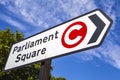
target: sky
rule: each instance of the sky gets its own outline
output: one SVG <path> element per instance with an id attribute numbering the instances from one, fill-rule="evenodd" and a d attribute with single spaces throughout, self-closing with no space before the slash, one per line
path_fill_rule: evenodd
<path id="1" fill-rule="evenodd" d="M 102 45 L 99 47 L 84 51 L 76 53 L 62 57 L 56 58 L 52 60 L 52 64 L 53 68 L 52 74 L 57 77 L 64 77 L 68 80 L 120 80 L 120 30 L 120 13 L 119 15 L 120 7 L 119 9 L 120 4 L 120 0 L 33 0 L 0 0 L 0 30 L 5 30 L 8 26 L 14 32 L 17 30 L 21 31 L 25 36 L 25 38 L 26 38 L 32 35 L 45 30 L 48 29 L 73 18 L 81 15 L 90 11 L 98 8 L 102 10 L 108 15 L 112 18 L 113 22 L 112 26 L 109 31 Z"/>

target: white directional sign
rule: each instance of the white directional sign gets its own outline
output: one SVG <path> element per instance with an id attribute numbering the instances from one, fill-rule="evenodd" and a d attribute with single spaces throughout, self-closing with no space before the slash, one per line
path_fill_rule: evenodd
<path id="1" fill-rule="evenodd" d="M 11 69 L 25 65 L 39 61 L 45 60 L 46 59 L 58 57 L 64 55 L 65 55 L 78 51 L 80 51 L 95 47 L 99 46 L 102 42 L 104 37 L 105 37 L 106 33 L 110 27 L 112 23 L 112 20 L 104 13 L 100 10 L 98 9 L 73 19 L 59 25 L 58 25 L 55 27 L 45 31 L 32 36 L 26 39 L 14 44 L 11 49 L 7 62 L 5 68 L 5 70 L 7 70 Z"/>

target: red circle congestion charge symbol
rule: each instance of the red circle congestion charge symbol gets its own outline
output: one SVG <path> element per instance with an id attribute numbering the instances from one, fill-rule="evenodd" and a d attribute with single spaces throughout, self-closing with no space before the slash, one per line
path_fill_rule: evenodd
<path id="1" fill-rule="evenodd" d="M 76 22 L 75 22 L 68 26 L 64 32 L 62 36 L 61 42 L 62 40 L 62 45 L 67 48 L 71 48 L 75 47 L 81 43 L 84 39 L 86 35 L 87 31 L 87 27 L 86 24 L 80 21 Z M 81 29 L 77 30 L 77 29 L 72 30 L 69 35 L 70 36 L 68 36 L 70 40 L 75 40 L 73 39 L 77 38 L 77 36 L 81 36 L 80 40 L 73 44 L 67 44 L 65 41 L 65 35 L 66 33 L 70 28 L 76 26 L 74 25 L 78 25 L 82 26 Z"/>

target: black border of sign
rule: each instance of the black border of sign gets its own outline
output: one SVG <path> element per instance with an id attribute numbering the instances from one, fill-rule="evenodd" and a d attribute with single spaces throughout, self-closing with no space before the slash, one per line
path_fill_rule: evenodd
<path id="1" fill-rule="evenodd" d="M 34 62 L 23 65 L 22 65 L 12 68 L 5 70 L 6 65 L 5 63 L 4 71 L 8 71 L 8 70 L 20 68 L 20 67 L 29 65 L 34 63 L 41 62 L 48 59 L 51 59 L 63 56 L 67 55 L 78 52 L 86 50 L 93 48 L 98 47 L 102 44 L 104 39 L 105 39 L 105 37 L 107 34 L 109 30 L 111 25 L 112 25 L 113 21 L 112 19 L 101 10 L 100 9 L 97 9 L 93 10 L 89 12 L 79 16 L 67 21 L 57 25 L 53 27 L 43 31 L 35 34 L 22 40 L 18 42 L 16 42 L 18 43 L 27 39 L 34 36 L 49 30 L 59 26 L 73 20 L 83 16 L 91 13 L 95 11 L 100 11 L 110 22 L 110 24 L 102 39 L 100 43 L 97 45 L 86 48 L 85 48 L 78 50 L 70 52 L 67 54 L 65 54 L 53 57 L 41 60 Z M 7 58 L 6 63 L 7 63 L 10 53 L 9 54 Z M 14 44 L 13 43 L 13 45 L 14 45 Z M 11 47 L 12 49 L 12 46 Z M 10 50 L 11 52 L 11 49 Z M 12 64 L 12 63 L 11 62 L 11 64 Z M 16 44 L 16 43 L 15 43 L 15 44 Z"/>

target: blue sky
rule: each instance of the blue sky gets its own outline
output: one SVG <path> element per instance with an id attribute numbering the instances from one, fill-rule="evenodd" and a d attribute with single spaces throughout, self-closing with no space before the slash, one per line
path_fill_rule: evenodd
<path id="1" fill-rule="evenodd" d="M 25 37 L 28 37 L 34 34 L 50 28 L 56 25 L 61 23 L 78 16 L 88 12 L 97 8 L 101 9 L 113 19 L 113 24 L 103 43 L 100 47 L 85 51 L 66 56 L 58 58 L 52 60 L 52 65 L 54 69 L 53 68 L 52 74 L 55 76 L 60 76 L 64 77 L 68 80 L 120 80 L 120 30 L 120 12 L 119 14 L 120 8 L 119 9 L 120 4 L 120 0 L 33 0 L 0 0 L 0 30 L 5 30 L 8 26 L 13 31 L 18 30 L 24 33 Z"/>

